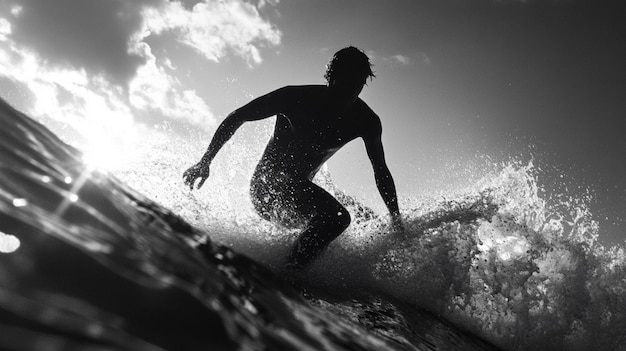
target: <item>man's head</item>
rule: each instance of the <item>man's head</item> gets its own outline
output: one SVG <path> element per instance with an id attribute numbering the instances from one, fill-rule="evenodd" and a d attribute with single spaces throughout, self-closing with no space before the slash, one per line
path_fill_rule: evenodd
<path id="1" fill-rule="evenodd" d="M 329 86 L 340 80 L 348 79 L 356 81 L 365 82 L 367 78 L 373 78 L 375 76 L 371 68 L 372 66 L 367 55 L 361 50 L 352 46 L 350 46 L 337 51 L 326 67 L 325 77 Z"/>
<path id="2" fill-rule="evenodd" d="M 373 78 L 375 76 L 371 68 L 372 66 L 366 54 L 361 50 L 353 46 L 349 46 L 336 52 L 331 60 L 327 65 L 327 69 L 324 76 L 326 79 L 329 87 L 335 88 L 348 98 L 354 100 L 357 98 L 366 82 L 367 78 Z"/>

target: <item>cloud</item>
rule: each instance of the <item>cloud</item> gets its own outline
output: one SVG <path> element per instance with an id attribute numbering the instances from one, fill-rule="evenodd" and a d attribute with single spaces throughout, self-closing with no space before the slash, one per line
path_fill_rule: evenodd
<path id="1" fill-rule="evenodd" d="M 3 76 L 26 87 L 35 98 L 28 112 L 36 116 L 43 116 L 74 125 L 79 130 L 87 123 L 99 124 L 103 121 L 115 121 L 115 125 L 122 130 L 133 122 L 131 110 L 125 101 L 120 87 L 113 85 L 100 75 L 88 75 L 84 69 L 79 70 L 71 68 L 50 67 L 44 60 L 31 50 L 10 43 L 9 49 L 0 49 L 0 70 Z"/>
<path id="2" fill-rule="evenodd" d="M 4 41 L 8 40 L 7 36 L 11 34 L 12 30 L 11 25 L 6 19 L 2 18 L 0 18 L 0 41 Z"/>
<path id="3" fill-rule="evenodd" d="M 131 78 L 142 62 L 142 58 L 128 51 L 128 38 L 141 28 L 142 20 L 140 13 L 141 8 L 150 4 L 155 4 L 158 0 L 135 0 L 131 1 L 117 0 L 58 0 L 52 1 L 30 0 L 21 0 L 11 6 L 12 41 L 36 53 L 51 65 L 57 66 L 69 66 L 79 69 L 85 69 L 86 73 L 103 75 L 116 84 L 122 84 Z"/>
<path id="4" fill-rule="evenodd" d="M 262 63 L 259 46 L 267 44 L 276 45 L 280 43 L 281 33 L 278 29 L 262 18 L 254 5 L 240 0 L 226 1 L 212 1 L 208 0 L 194 5 L 192 9 L 188 11 L 180 2 L 167 2 L 164 6 L 157 8 L 147 8 L 143 11 L 145 22 L 144 35 L 158 35 L 164 32 L 175 32 L 180 42 L 192 48 L 209 60 L 217 62 L 225 56 L 229 50 L 246 59 L 250 65 Z M 260 6 L 266 6 L 265 2 L 261 1 Z"/>
<path id="5" fill-rule="evenodd" d="M 426 65 L 430 65 L 432 63 L 431 59 L 427 54 L 423 53 L 419 53 L 417 56 L 422 63 Z"/>
<path id="6" fill-rule="evenodd" d="M 410 63 L 411 61 L 411 59 L 407 56 L 399 54 L 392 56 L 391 58 L 402 64 L 406 65 Z"/>
<path id="7" fill-rule="evenodd" d="M 262 62 L 260 51 L 263 47 L 280 43 L 281 32 L 261 17 L 255 6 L 239 0 L 205 0 L 187 9 L 180 2 L 167 0 L 57 0 L 53 1 L 21 0 L 0 3 L 0 75 L 30 90 L 35 98 L 28 112 L 76 124 L 99 119 L 121 126 L 132 123 L 135 112 L 158 112 L 160 116 L 175 120 L 181 120 L 208 127 L 215 123 L 215 119 L 205 101 L 193 89 L 185 88 L 177 78 L 175 67 L 168 57 L 157 57 L 147 42 L 149 38 L 167 32 L 173 32 L 180 43 L 190 46 L 209 60 L 218 62 L 230 53 L 243 57 L 251 66 Z M 267 6 L 266 1 L 258 5 Z"/>
<path id="8" fill-rule="evenodd" d="M 405 66 L 416 64 L 430 65 L 432 63 L 431 59 L 427 54 L 419 52 L 415 54 L 411 55 L 403 54 L 397 54 L 389 56 L 381 56 L 376 53 L 372 51 L 368 51 L 367 54 L 370 58 L 374 62 L 378 61 L 384 63 L 399 64 Z"/>
<path id="9" fill-rule="evenodd" d="M 390 59 L 398 62 L 404 65 L 408 65 L 413 63 L 415 61 L 425 65 L 429 65 L 432 63 L 431 59 L 427 54 L 423 53 L 418 53 L 412 56 L 411 56 L 399 54 L 392 56 Z"/>
<path id="10" fill-rule="evenodd" d="M 273 6 L 277 6 L 279 2 L 279 0 L 259 0 L 258 7 L 260 9 L 261 9 L 269 5 Z"/>
<path id="11" fill-rule="evenodd" d="M 195 91 L 188 89 L 183 89 L 175 78 L 167 73 L 164 67 L 158 66 L 156 58 L 147 44 L 140 42 L 135 50 L 142 51 L 142 56 L 147 58 L 147 62 L 138 69 L 136 75 L 130 83 L 128 89 L 129 103 L 134 108 L 145 111 L 156 111 L 171 118 L 185 120 L 199 126 L 210 127 L 214 125 L 216 121 L 207 104 L 199 97 Z M 172 64 L 165 61 L 166 68 Z"/>

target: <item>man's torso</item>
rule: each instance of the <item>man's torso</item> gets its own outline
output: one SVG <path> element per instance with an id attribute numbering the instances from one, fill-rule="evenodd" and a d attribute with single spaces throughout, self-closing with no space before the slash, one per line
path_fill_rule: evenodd
<path id="1" fill-rule="evenodd" d="M 337 103 L 330 93 L 327 86 L 306 86 L 288 87 L 283 91 L 285 102 L 281 106 L 281 111 L 277 116 L 274 133 L 267 146 L 255 174 L 280 173 L 297 178 L 304 178 L 311 180 L 321 166 L 326 161 L 347 143 L 372 131 L 372 125 L 376 124 L 378 118 L 361 99 L 357 99 L 354 103 L 341 105 Z"/>

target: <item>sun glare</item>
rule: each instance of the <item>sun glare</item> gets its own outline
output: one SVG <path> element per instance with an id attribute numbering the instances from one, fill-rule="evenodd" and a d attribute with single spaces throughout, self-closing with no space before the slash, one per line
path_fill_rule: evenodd
<path id="1" fill-rule="evenodd" d="M 124 165 L 122 160 L 123 154 L 121 154 L 117 148 L 111 145 L 91 144 L 86 147 L 83 156 L 83 160 L 90 169 L 96 169 L 102 171 L 113 171 Z"/>
<path id="2" fill-rule="evenodd" d="M 97 127 L 93 127 L 86 130 L 83 127 L 83 133 L 87 142 L 80 147 L 83 152 L 83 160 L 90 169 L 96 169 L 102 171 L 114 171 L 122 169 L 128 166 L 131 162 L 136 153 L 135 140 L 133 131 L 125 130 L 118 133 L 100 129 Z"/>

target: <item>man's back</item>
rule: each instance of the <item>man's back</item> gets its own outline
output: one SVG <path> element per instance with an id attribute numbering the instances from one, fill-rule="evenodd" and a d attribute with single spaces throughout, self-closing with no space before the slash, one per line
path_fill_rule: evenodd
<path id="1" fill-rule="evenodd" d="M 362 100 L 358 99 L 350 103 L 338 99 L 327 86 L 318 85 L 290 86 L 279 89 L 266 96 L 266 103 L 275 105 L 278 112 L 273 136 L 269 141 L 256 172 L 283 172 L 295 177 L 312 179 L 323 163 L 344 145 L 358 137 L 362 137 L 368 133 L 374 133 L 375 126 L 380 123 L 378 118 L 373 112 Z"/>

